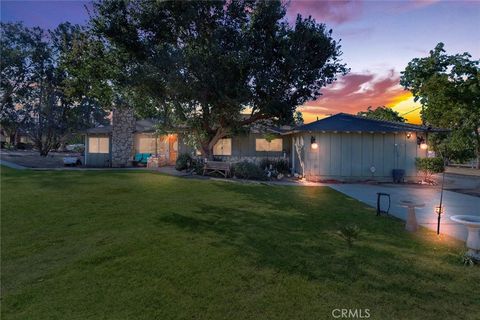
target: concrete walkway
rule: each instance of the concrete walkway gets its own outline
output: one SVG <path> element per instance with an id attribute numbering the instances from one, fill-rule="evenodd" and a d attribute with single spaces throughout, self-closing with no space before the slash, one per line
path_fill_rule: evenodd
<path id="1" fill-rule="evenodd" d="M 28 169 L 27 167 L 20 165 L 16 164 L 12 162 L 0 159 L 0 165 L 2 165 L 10 168 L 15 169 L 21 170 Z"/>
<path id="2" fill-rule="evenodd" d="M 330 184 L 329 187 L 376 208 L 377 192 L 389 193 L 391 196 L 391 203 L 390 214 L 403 220 L 406 220 L 407 209 L 400 206 L 400 200 L 409 200 L 422 203 L 425 203 L 425 207 L 416 209 L 417 220 L 419 224 L 432 230 L 436 231 L 437 225 L 437 215 L 434 208 L 439 205 L 440 195 L 440 187 L 434 187 L 407 185 L 377 185 L 355 184 Z M 480 216 L 480 198 L 451 191 L 444 190 L 443 201 L 444 213 L 441 220 L 440 232 L 461 240 L 466 240 L 467 232 L 465 227 L 450 220 L 450 217 L 454 215 L 473 215 Z"/>

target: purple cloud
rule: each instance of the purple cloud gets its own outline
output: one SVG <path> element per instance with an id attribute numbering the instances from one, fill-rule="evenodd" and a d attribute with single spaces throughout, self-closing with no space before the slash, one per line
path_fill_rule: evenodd
<path id="1" fill-rule="evenodd" d="M 362 9 L 362 2 L 360 1 L 343 0 L 337 1 L 326 1 L 304 0 L 292 0 L 289 5 L 287 13 L 290 19 L 294 19 L 298 13 L 304 16 L 311 16 L 320 22 L 329 22 L 335 24 L 342 24 L 349 21 L 357 19 L 361 15 Z"/>

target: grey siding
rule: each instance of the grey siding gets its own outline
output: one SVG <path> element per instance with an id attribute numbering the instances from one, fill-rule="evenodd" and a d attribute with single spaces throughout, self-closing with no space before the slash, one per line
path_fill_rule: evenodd
<path id="1" fill-rule="evenodd" d="M 393 133 L 357 133 L 325 133 L 303 134 L 305 145 L 305 176 L 310 180 L 336 179 L 341 180 L 375 180 L 390 181 L 392 169 L 405 169 L 407 179 L 417 176 L 415 165 L 415 157 L 425 157 L 427 152 L 420 149 L 416 142 L 416 135 L 412 134 L 408 140 L 405 132 Z M 318 144 L 318 149 L 312 149 L 309 142 L 312 135 Z M 301 174 L 300 169 L 297 165 L 295 171 Z M 370 171 L 373 166 L 376 172 Z"/>
<path id="2" fill-rule="evenodd" d="M 267 152 L 261 151 L 256 151 L 256 147 L 255 140 L 264 138 L 264 134 L 256 134 L 253 133 L 249 134 L 245 134 L 234 136 L 232 138 L 232 156 L 235 157 L 283 157 L 284 151 L 275 152 L 271 151 Z M 291 139 L 288 135 L 284 137 L 280 136 L 282 140 L 282 148 L 287 154 L 289 157 L 291 150 Z"/>
<path id="3" fill-rule="evenodd" d="M 282 158 L 285 156 L 286 160 L 290 161 L 292 149 L 291 136 L 279 136 L 278 138 L 282 139 L 282 147 L 283 151 L 256 151 L 256 139 L 263 139 L 265 135 L 261 134 L 249 133 L 251 134 L 243 134 L 230 137 L 232 139 L 231 154 L 230 156 L 215 156 L 227 161 L 240 161 L 243 159 L 255 160 L 259 160 L 265 158 Z"/>

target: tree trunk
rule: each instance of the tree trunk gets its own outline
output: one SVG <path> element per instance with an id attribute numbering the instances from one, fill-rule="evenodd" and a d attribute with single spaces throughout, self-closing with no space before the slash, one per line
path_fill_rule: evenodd
<path id="1" fill-rule="evenodd" d="M 46 149 L 47 148 L 43 148 L 39 150 L 40 152 L 40 156 L 47 157 L 48 154 L 50 150 Z"/>
<path id="2" fill-rule="evenodd" d="M 203 157 L 208 160 L 211 161 L 213 160 L 213 148 L 209 148 L 209 142 L 204 143 L 206 144 L 202 144 L 201 151 Z"/>
<path id="3" fill-rule="evenodd" d="M 9 134 L 9 141 L 12 146 L 16 148 L 17 144 L 17 136 L 16 132 L 13 132 Z"/>
<path id="4" fill-rule="evenodd" d="M 222 138 L 226 136 L 226 130 L 221 127 L 217 129 L 217 130 L 213 136 L 209 136 L 206 140 L 201 142 L 201 148 L 202 156 L 208 160 L 212 161 L 214 157 L 213 150 L 213 149 L 216 143 Z"/>

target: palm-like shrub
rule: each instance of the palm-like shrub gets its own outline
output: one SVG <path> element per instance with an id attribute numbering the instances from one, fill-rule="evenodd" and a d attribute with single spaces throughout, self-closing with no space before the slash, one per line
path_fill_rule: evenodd
<path id="1" fill-rule="evenodd" d="M 354 241 L 358 240 L 360 233 L 360 228 L 356 225 L 349 225 L 342 227 L 338 232 L 339 236 L 345 240 L 350 249 L 353 245 Z"/>

